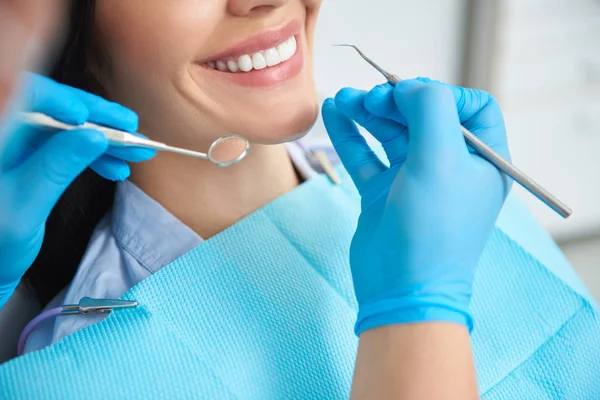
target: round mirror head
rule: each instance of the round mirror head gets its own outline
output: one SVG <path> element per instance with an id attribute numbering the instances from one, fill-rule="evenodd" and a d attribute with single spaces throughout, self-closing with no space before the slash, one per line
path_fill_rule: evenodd
<path id="1" fill-rule="evenodd" d="M 218 139 L 210 146 L 208 153 L 208 159 L 217 166 L 226 167 L 239 163 L 247 154 L 249 149 L 249 141 L 242 137 L 235 135 L 231 135 L 229 136 L 225 136 Z"/>

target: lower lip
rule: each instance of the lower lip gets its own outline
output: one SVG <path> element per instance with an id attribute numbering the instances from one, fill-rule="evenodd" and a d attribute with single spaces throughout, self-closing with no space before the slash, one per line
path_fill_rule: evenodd
<path id="1" fill-rule="evenodd" d="M 199 65 L 205 70 L 222 79 L 226 79 L 231 82 L 238 85 L 248 87 L 266 87 L 276 85 L 291 79 L 299 75 L 303 68 L 304 62 L 303 46 L 300 40 L 300 35 L 296 36 L 297 46 L 297 50 L 293 57 L 286 61 L 275 66 L 266 68 L 261 70 L 253 70 L 249 72 L 228 73 L 213 69 L 205 65 Z"/>

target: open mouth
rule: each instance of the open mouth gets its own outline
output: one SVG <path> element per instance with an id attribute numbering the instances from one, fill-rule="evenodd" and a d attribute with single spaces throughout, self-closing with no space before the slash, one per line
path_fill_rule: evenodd
<path id="1" fill-rule="evenodd" d="M 230 56 L 219 59 L 206 62 L 205 65 L 209 68 L 223 72 L 234 73 L 246 73 L 255 70 L 261 70 L 279 65 L 291 59 L 298 52 L 298 43 L 295 36 L 292 36 L 274 47 L 247 54 L 243 54 Z"/>

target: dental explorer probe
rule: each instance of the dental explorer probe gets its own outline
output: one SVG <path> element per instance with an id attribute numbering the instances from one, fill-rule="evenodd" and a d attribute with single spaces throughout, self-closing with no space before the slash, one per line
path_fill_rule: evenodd
<path id="1" fill-rule="evenodd" d="M 79 126 L 70 125 L 59 121 L 45 114 L 34 112 L 23 112 L 21 115 L 21 121 L 26 124 L 60 130 L 69 130 L 85 128 L 97 130 L 103 133 L 111 146 L 120 147 L 138 147 L 170 152 L 207 160 L 220 167 L 226 167 L 236 164 L 240 161 L 247 155 L 249 148 L 249 143 L 245 138 L 235 135 L 223 136 L 214 141 L 210 147 L 207 153 L 203 153 L 181 148 L 170 146 L 164 143 L 137 136 L 131 133 L 87 122 Z M 232 148 L 235 152 L 231 153 Z"/>
<path id="2" fill-rule="evenodd" d="M 564 218 L 568 218 L 572 213 L 571 209 L 516 167 L 503 158 L 475 135 L 461 125 L 461 129 L 466 142 L 481 156 L 519 184 Z M 394 86 L 402 80 L 395 75 L 388 72 L 381 67 L 363 53 L 356 45 L 350 44 L 339 44 L 333 46 L 344 47 L 350 47 L 356 50 L 361 57 L 384 76 L 390 85 Z"/>

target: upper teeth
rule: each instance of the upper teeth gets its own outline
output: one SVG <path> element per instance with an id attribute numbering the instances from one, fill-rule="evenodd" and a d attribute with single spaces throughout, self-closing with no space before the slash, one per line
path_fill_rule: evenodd
<path id="1" fill-rule="evenodd" d="M 277 65 L 286 61 L 293 57 L 296 53 L 297 49 L 297 43 L 295 37 L 292 37 L 276 47 L 250 54 L 241 55 L 235 59 L 231 58 L 222 60 L 208 62 L 206 65 L 214 69 L 225 72 L 249 72 L 254 69 L 259 70 Z"/>

